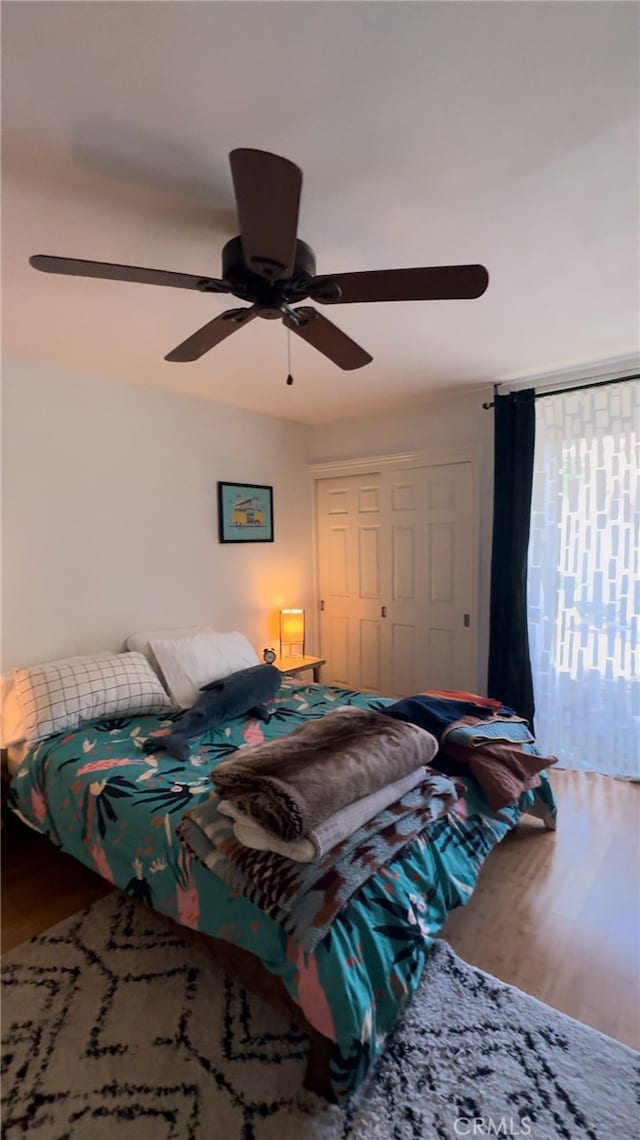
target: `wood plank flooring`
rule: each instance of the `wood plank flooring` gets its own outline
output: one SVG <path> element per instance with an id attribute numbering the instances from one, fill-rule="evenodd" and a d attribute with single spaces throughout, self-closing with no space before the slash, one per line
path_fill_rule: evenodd
<path id="1" fill-rule="evenodd" d="M 551 776 L 558 804 L 558 831 L 540 832 L 541 824 L 527 816 L 490 856 L 468 906 L 451 914 L 441 933 L 464 959 L 609 1035 L 640 1050 L 640 786 L 600 775 L 557 770 Z"/>
<path id="2" fill-rule="evenodd" d="M 61 852 L 46 839 L 29 829 L 9 812 L 2 829 L 2 917 L 1 944 L 3 953 L 87 906 L 113 889 L 111 885 L 68 855 Z"/>
<path id="3" fill-rule="evenodd" d="M 598 775 L 557 770 L 551 774 L 559 808 L 558 831 L 546 833 L 537 820 L 527 819 L 490 855 L 470 904 L 451 915 L 442 933 L 464 959 L 602 1031 L 640 1050 L 640 786 Z M 11 817 L 3 828 L 2 950 L 9 949 L 109 892 L 110 886 Z"/>

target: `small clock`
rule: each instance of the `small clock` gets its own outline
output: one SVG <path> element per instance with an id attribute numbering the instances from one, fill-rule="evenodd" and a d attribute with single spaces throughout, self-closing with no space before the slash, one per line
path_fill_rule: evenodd
<path id="1" fill-rule="evenodd" d="M 263 651 L 263 661 L 267 664 L 273 664 L 277 657 L 276 651 L 272 648 L 265 648 Z"/>

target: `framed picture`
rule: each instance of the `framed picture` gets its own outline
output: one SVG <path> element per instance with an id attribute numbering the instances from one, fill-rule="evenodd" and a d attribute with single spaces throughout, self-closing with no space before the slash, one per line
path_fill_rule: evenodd
<path id="1" fill-rule="evenodd" d="M 219 541 L 225 543 L 258 542 L 272 542 L 274 538 L 273 521 L 273 495 L 271 486 L 218 482 L 218 499 Z"/>

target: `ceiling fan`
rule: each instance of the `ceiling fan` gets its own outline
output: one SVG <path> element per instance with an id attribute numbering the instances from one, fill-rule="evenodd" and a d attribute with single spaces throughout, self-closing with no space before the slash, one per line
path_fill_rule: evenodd
<path id="1" fill-rule="evenodd" d="M 45 272 L 192 289 L 206 293 L 230 293 L 250 306 L 229 309 L 210 321 L 165 356 L 168 362 L 194 361 L 256 317 L 282 320 L 285 326 L 346 371 L 370 363 L 372 356 L 310 305 L 298 305 L 307 298 L 324 305 L 370 302 L 477 298 L 488 288 L 488 271 L 481 265 L 469 265 L 395 269 L 316 275 L 315 252 L 297 237 L 302 171 L 286 158 L 255 149 L 234 149 L 229 155 L 241 234 L 227 242 L 222 251 L 222 278 L 47 255 L 33 255 L 29 260 L 32 267 Z"/>

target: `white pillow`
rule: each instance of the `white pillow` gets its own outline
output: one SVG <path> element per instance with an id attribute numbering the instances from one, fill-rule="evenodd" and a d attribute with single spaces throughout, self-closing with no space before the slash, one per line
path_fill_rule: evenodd
<path id="1" fill-rule="evenodd" d="M 143 655 L 138 653 L 97 655 L 91 658 L 51 662 L 40 666 L 14 670 L 14 679 L 24 718 L 25 740 L 36 741 L 64 731 L 71 731 L 95 719 L 134 715 L 158 714 L 171 710 L 170 701 L 158 678 Z"/>
<path id="2" fill-rule="evenodd" d="M 15 684 L 14 671 L 0 675 L 0 747 L 7 748 L 29 742 L 26 733 L 26 726 L 18 689 Z M 55 664 L 62 665 L 91 662 L 97 659 L 109 657 L 113 655 L 111 651 L 106 650 L 90 655 L 75 655 L 68 658 L 56 660 Z"/>
<path id="3" fill-rule="evenodd" d="M 195 636 L 168 640 L 151 640 L 150 647 L 158 664 L 167 689 L 177 707 L 185 709 L 191 707 L 197 698 L 201 687 L 213 681 L 222 679 L 239 670 L 259 663 L 258 655 L 245 636 L 238 632 L 225 633 L 201 633 Z"/>
<path id="4" fill-rule="evenodd" d="M 125 640 L 126 650 L 141 653 L 146 657 L 153 669 L 157 672 L 157 664 L 150 647 L 150 642 L 155 639 L 164 640 L 176 640 L 194 636 L 203 633 L 215 632 L 211 626 L 194 626 L 181 629 L 134 633 Z"/>

